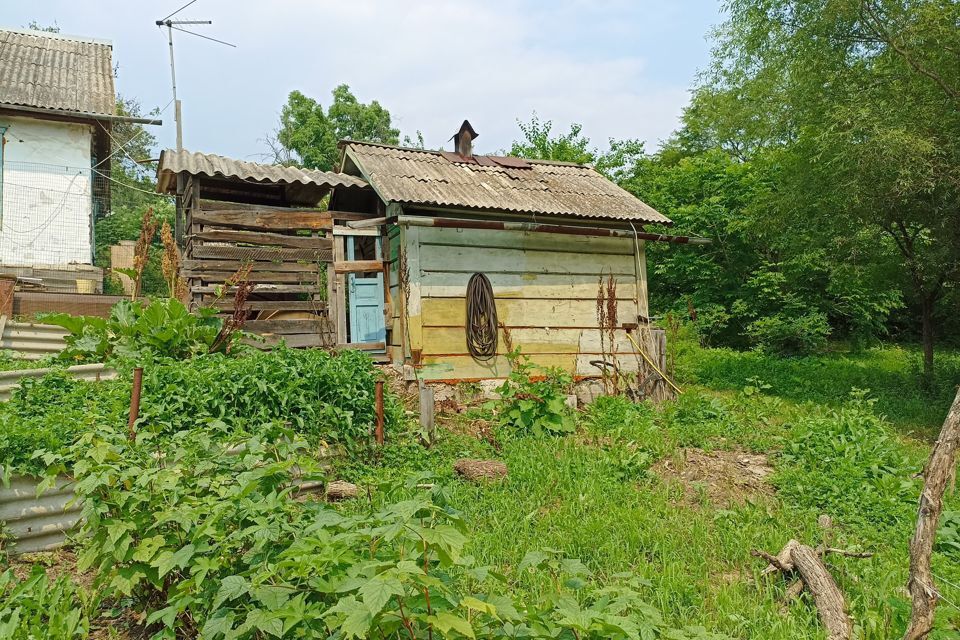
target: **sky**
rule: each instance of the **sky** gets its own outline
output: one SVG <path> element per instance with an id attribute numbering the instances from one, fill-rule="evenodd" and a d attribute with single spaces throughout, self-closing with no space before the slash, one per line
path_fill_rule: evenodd
<path id="1" fill-rule="evenodd" d="M 377 100 L 389 110 L 402 136 L 422 132 L 427 148 L 452 148 L 448 140 L 466 117 L 480 134 L 474 148 L 485 153 L 505 149 L 521 135 L 516 121 L 527 121 L 535 111 L 541 120 L 552 120 L 555 132 L 566 132 L 571 123 L 580 123 L 595 146 L 605 147 L 608 138 L 644 140 L 650 152 L 675 129 L 697 72 L 709 64 L 709 31 L 722 19 L 719 0 L 204 0 L 196 0 L 174 19 L 212 20 L 213 24 L 183 27 L 237 45 L 230 47 L 174 31 L 178 95 L 182 102 L 184 148 L 254 161 L 263 159 L 267 149 L 264 139 L 274 130 L 289 91 L 299 90 L 327 106 L 333 87 L 346 82 L 362 102 Z M 152 127 L 161 147 L 174 147 L 175 140 L 167 34 L 154 24 L 189 0 L 96 0 L 34 0 L 5 6 L 0 19 L 1 26 L 21 28 L 34 21 L 41 25 L 58 25 L 63 33 L 112 40 L 118 94 L 138 99 L 146 109 L 162 108 L 163 127 Z"/>

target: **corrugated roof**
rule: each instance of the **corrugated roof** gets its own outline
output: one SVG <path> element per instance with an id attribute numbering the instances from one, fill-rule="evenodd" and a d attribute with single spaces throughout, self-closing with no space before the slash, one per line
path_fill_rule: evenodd
<path id="1" fill-rule="evenodd" d="M 190 175 L 204 175 L 208 177 L 222 177 L 262 183 L 311 185 L 321 187 L 368 187 L 367 183 L 361 179 L 351 175 L 286 166 L 261 164 L 232 159 L 213 154 L 193 153 L 186 150 L 179 151 L 169 149 L 161 152 L 157 173 L 158 178 L 157 191 L 163 193 L 174 193 L 176 189 L 175 176 L 182 171 Z"/>
<path id="2" fill-rule="evenodd" d="M 345 141 L 345 151 L 383 200 L 403 204 L 587 217 L 670 224 L 670 220 L 609 180 L 589 166 L 557 162 L 529 160 L 529 168 L 502 166 L 496 157 L 489 156 L 491 163 L 460 163 L 451 161 L 440 152 L 401 148 L 379 144 Z"/>
<path id="3" fill-rule="evenodd" d="M 73 37 L 38 31 L 0 29 L 0 103 L 112 116 L 115 112 L 114 80 L 111 55 L 113 46 L 108 41 Z"/>

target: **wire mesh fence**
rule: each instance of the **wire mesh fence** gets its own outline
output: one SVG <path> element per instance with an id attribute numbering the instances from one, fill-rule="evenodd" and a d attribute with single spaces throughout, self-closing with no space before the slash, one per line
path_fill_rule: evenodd
<path id="1" fill-rule="evenodd" d="M 126 293 L 123 278 L 112 270 L 132 267 L 132 244 L 139 235 L 142 211 L 151 206 L 161 209 L 164 216 L 173 214 L 171 199 L 150 193 L 151 184 L 133 182 L 91 168 L 18 161 L 4 161 L 0 167 L 0 277 L 16 280 L 16 300 L 12 314 L 29 319 L 40 311 L 61 311 L 86 315 L 102 315 L 109 312 L 109 306 Z M 145 276 L 147 294 L 159 268 L 152 259 Z"/>

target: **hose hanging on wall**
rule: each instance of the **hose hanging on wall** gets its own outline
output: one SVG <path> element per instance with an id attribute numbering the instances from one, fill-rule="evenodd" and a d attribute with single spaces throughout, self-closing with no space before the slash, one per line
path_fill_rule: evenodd
<path id="1" fill-rule="evenodd" d="M 488 278 L 482 273 L 476 273 L 471 276 L 467 286 L 466 299 L 466 340 L 468 349 L 473 358 L 480 361 L 486 361 L 491 359 L 496 355 L 498 343 L 498 320 L 495 300 L 491 284 Z"/>

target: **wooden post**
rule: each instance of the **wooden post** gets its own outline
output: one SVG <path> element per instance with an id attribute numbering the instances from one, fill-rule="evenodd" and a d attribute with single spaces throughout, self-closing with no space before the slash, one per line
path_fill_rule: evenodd
<path id="1" fill-rule="evenodd" d="M 420 423 L 426 435 L 427 444 L 432 445 L 435 441 L 435 401 L 433 388 L 425 384 L 421 381 L 419 389 L 420 417 Z"/>
<path id="2" fill-rule="evenodd" d="M 13 318 L 14 300 L 16 277 L 0 277 L 0 315 L 9 318 Z"/>
<path id="3" fill-rule="evenodd" d="M 375 383 L 375 398 L 376 420 L 375 438 L 378 445 L 383 445 L 385 440 L 384 431 L 384 397 L 383 393 L 384 387 L 384 380 L 377 380 Z"/>
<path id="4" fill-rule="evenodd" d="M 927 638 L 932 630 L 938 596 L 931 564 L 932 553 L 943 507 L 943 498 L 947 488 L 954 480 L 957 452 L 960 447 L 960 392 L 959 390 L 940 432 L 924 471 L 924 485 L 920 496 L 916 527 L 910 545 L 910 569 L 908 587 L 912 601 L 912 614 L 909 626 L 903 640 L 921 640 Z"/>
<path id="5" fill-rule="evenodd" d="M 134 442 L 136 437 L 135 427 L 135 423 L 139 415 L 141 395 L 143 367 L 138 367 L 134 369 L 133 385 L 131 396 L 129 419 L 128 420 L 128 437 L 131 442 Z"/>

